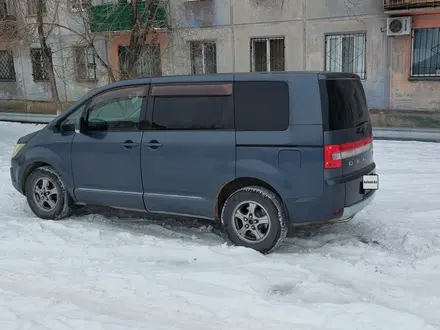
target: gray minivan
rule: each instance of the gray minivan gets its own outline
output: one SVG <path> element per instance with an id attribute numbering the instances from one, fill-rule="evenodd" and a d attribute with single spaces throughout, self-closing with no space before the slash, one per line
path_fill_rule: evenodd
<path id="1" fill-rule="evenodd" d="M 362 84 L 357 75 L 342 73 L 280 72 L 276 73 L 246 73 L 145 78 L 114 83 L 88 93 L 40 131 L 23 136 L 16 144 L 11 163 L 11 177 L 14 187 L 26 197 L 32 211 L 40 218 L 56 220 L 67 217 L 73 208 L 84 205 L 98 205 L 157 214 L 167 214 L 220 221 L 233 243 L 267 253 L 277 248 L 286 236 L 288 229 L 296 225 L 344 221 L 349 220 L 370 203 L 379 185 L 373 155 L 372 127 Z"/>

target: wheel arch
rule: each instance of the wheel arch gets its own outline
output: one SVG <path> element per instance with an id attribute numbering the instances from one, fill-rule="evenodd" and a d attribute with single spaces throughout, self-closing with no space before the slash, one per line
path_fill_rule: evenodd
<path id="1" fill-rule="evenodd" d="M 46 162 L 42 161 L 35 161 L 35 162 L 28 164 L 24 170 L 21 176 L 20 182 L 20 186 L 22 190 L 24 195 L 26 195 L 26 191 L 25 186 L 26 186 L 26 182 L 30 174 L 38 168 L 46 166 L 49 166 L 53 168 L 54 167 L 50 164 Z"/>
<path id="2" fill-rule="evenodd" d="M 280 195 L 273 186 L 262 180 L 252 177 L 241 177 L 230 181 L 221 187 L 217 195 L 214 207 L 214 214 L 216 219 L 220 219 L 222 209 L 228 198 L 236 191 L 242 188 L 249 186 L 259 186 L 268 189 L 278 197 L 287 214 L 287 211 L 284 205 L 284 203 Z"/>

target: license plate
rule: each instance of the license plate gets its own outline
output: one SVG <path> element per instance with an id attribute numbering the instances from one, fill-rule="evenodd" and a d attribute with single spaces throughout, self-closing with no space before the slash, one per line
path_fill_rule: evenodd
<path id="1" fill-rule="evenodd" d="M 364 190 L 378 190 L 379 188 L 379 176 L 376 174 L 372 174 L 368 175 L 364 175 L 363 178 L 363 183 L 362 185 Z"/>

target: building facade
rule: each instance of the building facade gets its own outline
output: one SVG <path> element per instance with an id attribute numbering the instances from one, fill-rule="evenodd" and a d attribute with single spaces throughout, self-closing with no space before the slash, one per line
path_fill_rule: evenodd
<path id="1" fill-rule="evenodd" d="M 418 0 L 384 0 L 385 13 L 391 18 L 405 19 L 409 18 L 410 29 L 401 35 L 389 37 L 391 58 L 390 65 L 390 83 L 391 87 L 390 104 L 391 109 L 416 110 L 440 110 L 440 1 Z"/>
<path id="2" fill-rule="evenodd" d="M 167 26 L 159 26 L 152 31 L 146 41 L 144 57 L 138 75 L 201 74 L 231 72 L 317 70 L 353 72 L 360 76 L 365 88 L 370 108 L 389 110 L 440 110 L 440 80 L 440 9 L 435 8 L 436 1 L 418 0 L 168 0 L 162 16 L 168 21 Z M 119 8 L 114 0 L 91 2 L 92 21 L 90 33 L 85 30 L 84 17 L 91 0 L 63 0 L 58 6 L 47 5 L 47 19 L 56 19 L 57 27 L 51 32 L 50 45 L 57 74 L 58 89 L 62 102 L 72 102 L 91 89 L 108 82 L 110 78 L 103 62 L 114 70 L 117 80 L 124 63 L 124 48 L 129 44 L 130 28 L 126 23 L 124 4 Z M 5 108 L 14 109 L 13 102 L 26 101 L 27 107 L 19 111 L 35 111 L 28 105 L 35 101 L 50 101 L 51 97 L 47 82 L 41 76 L 41 63 L 38 59 L 38 41 L 34 34 L 33 38 L 21 38 L 19 30 L 16 35 L 0 36 L 0 102 Z M 28 22 L 35 20 L 32 10 L 33 0 L 0 0 L 0 18 L 10 17 Z M 388 17 L 412 17 L 410 33 L 389 37 Z M 97 54 L 93 54 L 84 42 L 84 36 L 90 34 Z M 111 17 L 105 16 L 107 6 L 113 6 Z M 0 23 L 0 30 L 10 27 Z"/>

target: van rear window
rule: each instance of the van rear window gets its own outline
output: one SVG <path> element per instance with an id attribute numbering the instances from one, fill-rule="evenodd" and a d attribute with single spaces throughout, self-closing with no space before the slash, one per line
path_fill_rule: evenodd
<path id="1" fill-rule="evenodd" d="M 328 131 L 340 130 L 354 128 L 366 122 L 370 122 L 370 117 L 365 94 L 362 84 L 358 79 L 330 79 L 325 81 L 324 86 L 322 86 L 326 91 L 323 95 L 328 98 L 322 103 L 326 104 L 323 109 L 324 129 Z"/>

